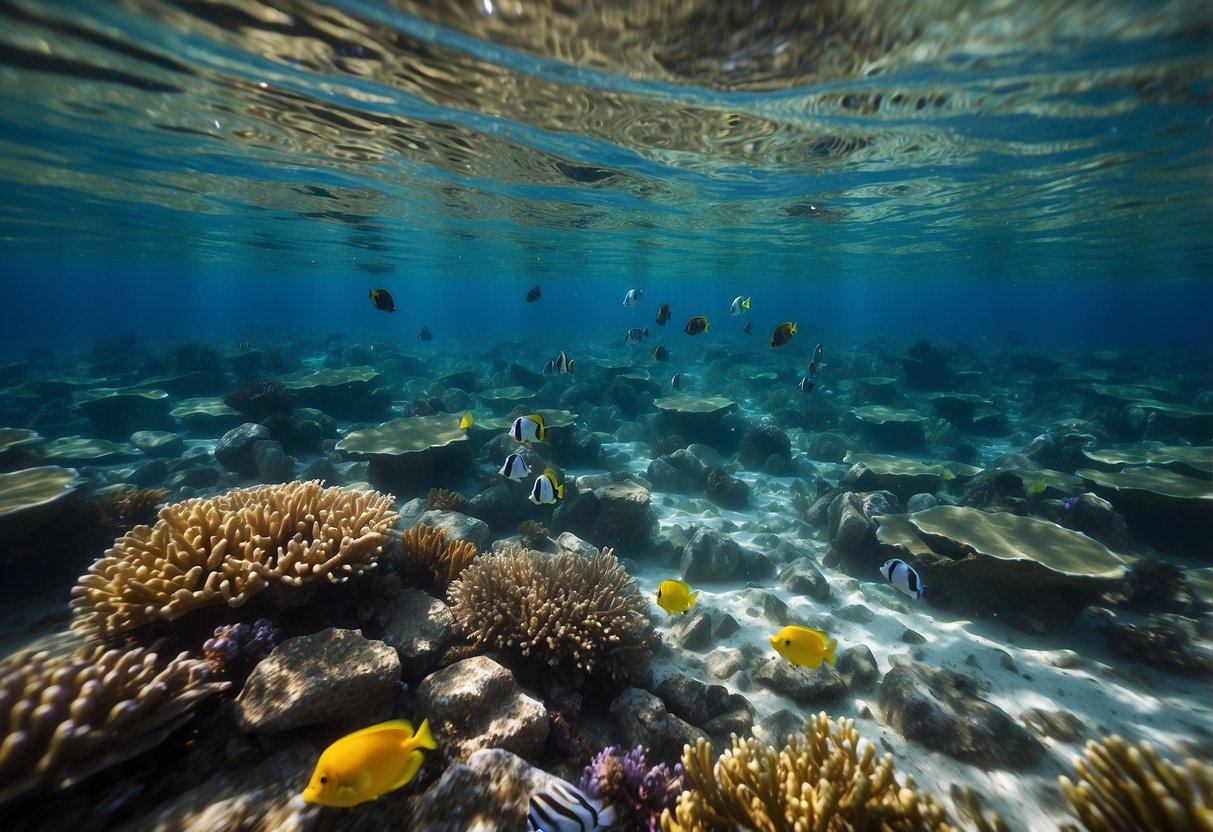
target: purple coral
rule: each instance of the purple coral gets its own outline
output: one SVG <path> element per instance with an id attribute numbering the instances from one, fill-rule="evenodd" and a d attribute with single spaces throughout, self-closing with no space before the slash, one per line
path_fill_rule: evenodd
<path id="1" fill-rule="evenodd" d="M 220 668 L 243 662 L 255 663 L 270 653 L 280 640 L 281 631 L 274 627 L 268 619 L 262 618 L 250 625 L 244 623 L 224 625 L 214 629 L 214 637 L 204 643 L 203 650 L 205 657 L 213 664 Z"/>
<path id="2" fill-rule="evenodd" d="M 664 762 L 648 768 L 643 745 L 624 753 L 619 746 L 609 746 L 601 751 L 584 770 L 581 779 L 581 787 L 590 796 L 614 807 L 618 819 L 626 821 L 627 828 L 643 829 L 654 832 L 660 828 L 660 817 L 665 808 L 673 809 L 676 800 L 684 789 L 684 778 L 681 765 L 676 764 L 672 770 Z"/>

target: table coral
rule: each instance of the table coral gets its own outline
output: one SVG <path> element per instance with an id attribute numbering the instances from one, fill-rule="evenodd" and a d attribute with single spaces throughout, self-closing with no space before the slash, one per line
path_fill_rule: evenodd
<path id="1" fill-rule="evenodd" d="M 387 531 L 398 522 L 393 496 L 376 492 L 323 487 L 319 480 L 240 489 L 212 498 L 196 498 L 162 508 L 155 526 L 136 526 L 91 566 L 72 591 L 73 628 L 90 635 L 112 637 L 157 621 L 171 621 L 197 608 L 224 603 L 237 608 L 269 586 L 292 587 L 323 579 L 337 584 L 372 567 L 388 542 Z"/>
<path id="2" fill-rule="evenodd" d="M 655 636 L 647 614 L 647 600 L 636 590 L 636 585 L 609 548 L 589 557 L 568 553 L 550 556 L 514 546 L 495 555 L 477 558 L 451 586 L 448 595 L 457 624 L 481 647 L 516 650 L 527 656 L 553 666 L 570 665 L 588 673 L 604 671 L 616 678 L 627 678 L 647 666 Z"/>
<path id="3" fill-rule="evenodd" d="M 208 663 L 181 654 L 165 664 L 155 653 L 139 649 L 111 649 L 93 645 L 67 655 L 21 652 L 0 663 L 0 805 L 49 789 L 66 787 L 102 769 L 154 747 L 186 719 L 192 707 L 201 699 L 228 686 L 208 679 Z"/>
<path id="4" fill-rule="evenodd" d="M 694 748 L 686 746 L 681 762 L 691 787 L 680 796 L 675 812 L 662 812 L 663 832 L 741 828 L 766 831 L 879 829 L 884 830 L 952 830 L 946 810 L 929 795 L 918 792 L 911 777 L 901 786 L 895 779 L 891 754 L 877 760 L 875 746 L 862 741 L 851 719 L 839 719 L 835 725 L 824 712 L 808 719 L 803 737 L 792 737 L 781 751 L 756 740 L 733 738 L 733 746 L 714 761 L 711 744 L 699 738 Z"/>

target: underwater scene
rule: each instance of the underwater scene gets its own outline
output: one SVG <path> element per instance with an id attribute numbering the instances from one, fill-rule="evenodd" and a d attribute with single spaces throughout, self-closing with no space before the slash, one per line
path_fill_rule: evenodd
<path id="1" fill-rule="evenodd" d="M 1213 831 L 1213 7 L 1201 0 L 714 2 L 710 0 L 0 0 L 0 827 L 9 832 L 728 830 Z"/>

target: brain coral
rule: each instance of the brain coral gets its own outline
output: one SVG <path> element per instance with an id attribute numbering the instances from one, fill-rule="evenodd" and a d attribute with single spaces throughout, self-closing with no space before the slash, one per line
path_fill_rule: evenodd
<path id="1" fill-rule="evenodd" d="M 647 616 L 647 603 L 609 548 L 589 557 L 566 553 L 549 556 L 514 546 L 495 555 L 476 558 L 451 585 L 448 594 L 457 623 L 479 645 L 495 649 L 509 648 L 554 666 L 567 663 L 587 672 L 606 670 L 612 677 L 625 678 L 646 667 L 650 657 L 654 632 Z"/>
<path id="2" fill-rule="evenodd" d="M 293 587 L 323 578 L 336 584 L 371 567 L 384 549 L 388 530 L 398 522 L 393 496 L 370 491 L 323 488 L 319 480 L 253 487 L 210 498 L 193 499 L 163 507 L 154 526 L 138 526 L 119 539 L 79 580 L 72 592 L 73 629 L 107 638 L 156 621 L 170 621 L 200 607 L 224 603 L 236 608 L 271 585 Z"/>
<path id="3" fill-rule="evenodd" d="M 0 662 L 0 807 L 19 797 L 48 789 L 67 786 L 106 767 L 136 755 L 156 745 L 185 720 L 194 703 L 228 685 L 207 680 L 208 664 L 181 654 L 165 664 L 154 653 L 139 649 L 107 649 L 94 645 L 67 655 L 22 652 Z"/>

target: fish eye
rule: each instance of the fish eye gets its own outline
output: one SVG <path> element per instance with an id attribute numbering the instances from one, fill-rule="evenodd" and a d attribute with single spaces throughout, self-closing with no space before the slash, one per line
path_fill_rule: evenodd
<path id="1" fill-rule="evenodd" d="M 790 639 L 785 639 L 785 645 L 790 646 L 791 644 L 791 643 Z"/>
<path id="2" fill-rule="evenodd" d="M 327 785 L 328 780 L 327 776 L 321 776 L 319 781 L 321 785 Z"/>

